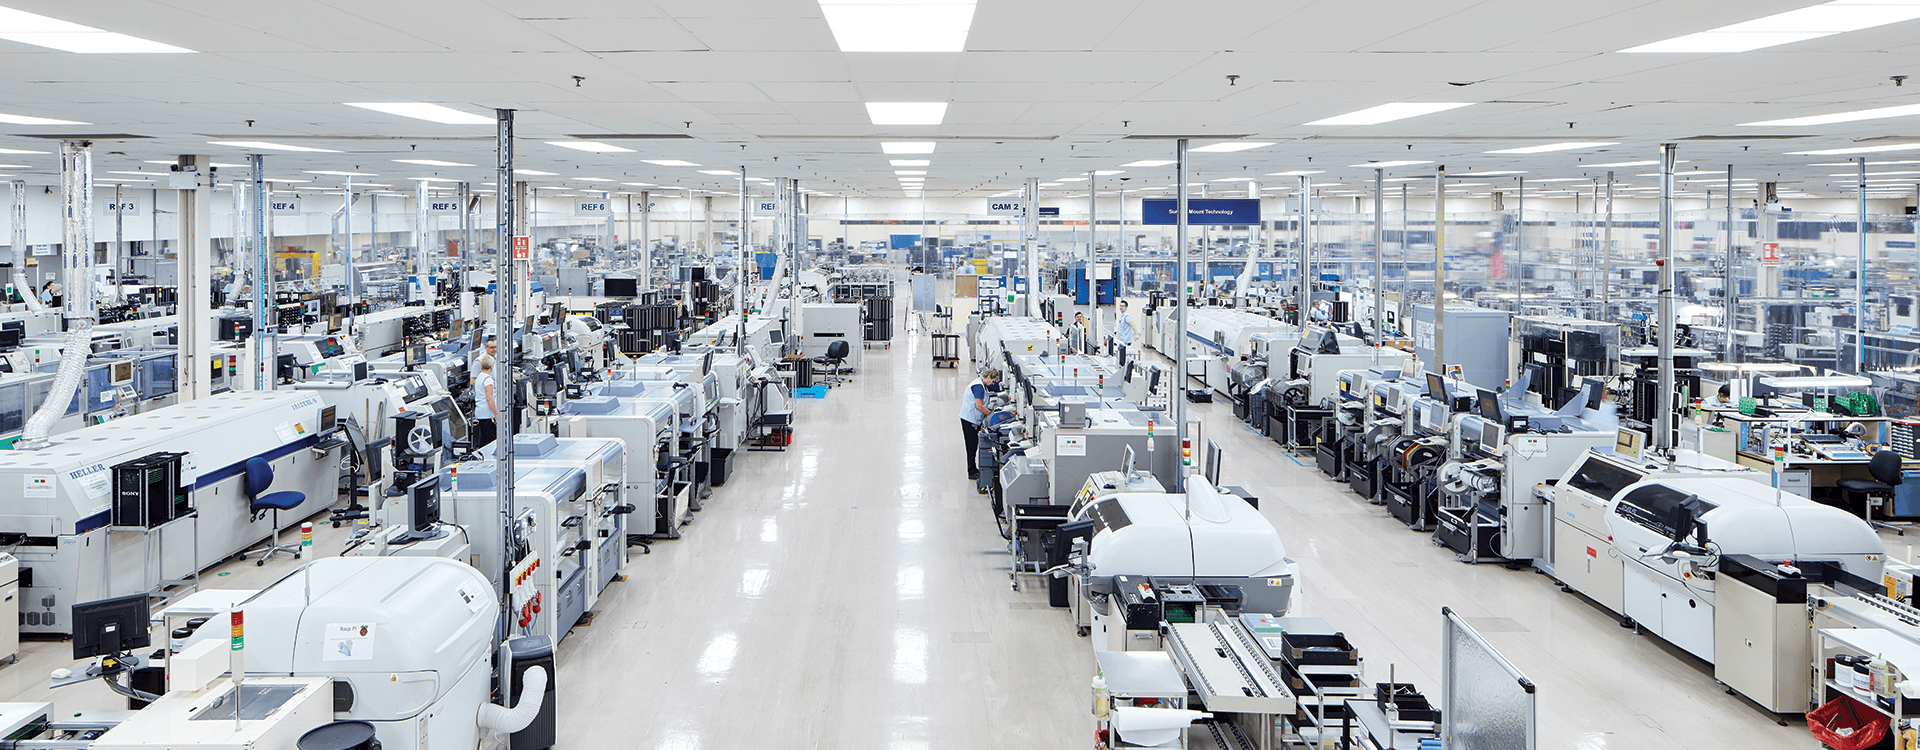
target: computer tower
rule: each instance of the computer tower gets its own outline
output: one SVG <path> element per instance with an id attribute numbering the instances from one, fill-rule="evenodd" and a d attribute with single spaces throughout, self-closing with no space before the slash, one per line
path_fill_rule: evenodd
<path id="1" fill-rule="evenodd" d="M 157 452 L 112 467 L 113 504 L 111 510 L 111 525 L 118 527 L 149 528 L 161 525 L 189 512 L 187 494 L 180 485 L 181 453 Z"/>

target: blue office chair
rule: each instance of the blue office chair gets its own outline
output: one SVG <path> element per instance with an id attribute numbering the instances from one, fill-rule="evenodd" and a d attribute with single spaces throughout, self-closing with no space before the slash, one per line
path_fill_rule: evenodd
<path id="1" fill-rule="evenodd" d="M 272 519 L 272 534 L 267 544 L 263 547 L 243 553 L 242 558 L 254 554 L 261 555 L 255 565 L 263 565 L 274 553 L 287 552 L 297 559 L 301 557 L 300 547 L 278 544 L 278 535 L 282 527 L 279 520 L 279 511 L 295 509 L 306 501 L 304 493 L 294 491 L 268 492 L 273 480 L 273 472 L 270 462 L 264 458 L 254 457 L 246 461 L 246 488 L 249 498 L 249 507 L 255 521 L 263 514 L 270 514 Z"/>

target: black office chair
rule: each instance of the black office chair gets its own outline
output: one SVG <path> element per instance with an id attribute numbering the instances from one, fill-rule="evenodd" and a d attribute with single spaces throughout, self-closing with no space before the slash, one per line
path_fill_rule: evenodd
<path id="1" fill-rule="evenodd" d="M 1894 529 L 1904 536 L 1904 528 L 1879 522 L 1872 520 L 1873 496 L 1886 497 L 1887 505 L 1883 508 L 1882 516 L 1892 517 L 1891 497 L 1894 487 L 1902 483 L 1902 457 L 1890 449 L 1881 449 L 1869 460 L 1868 469 L 1873 479 L 1841 479 L 1836 483 L 1849 505 L 1857 497 L 1863 505 L 1863 517 L 1876 527 Z"/>
<path id="2" fill-rule="evenodd" d="M 249 500 L 249 507 L 256 519 L 263 513 L 270 513 L 272 520 L 272 535 L 265 546 L 242 554 L 243 559 L 246 555 L 261 554 L 256 565 L 263 565 L 274 553 L 287 552 L 297 559 L 302 556 L 299 546 L 279 545 L 278 538 L 281 529 L 278 512 L 296 508 L 305 502 L 306 496 L 298 491 L 267 492 L 273 482 L 273 472 L 270 462 L 262 457 L 249 458 L 245 465 L 245 484 Z"/>
<path id="3" fill-rule="evenodd" d="M 851 369 L 845 362 L 850 353 L 850 346 L 845 339 L 836 339 L 830 343 L 824 356 L 812 359 L 815 365 L 814 374 L 822 376 L 822 381 L 830 385 L 847 382 Z"/>

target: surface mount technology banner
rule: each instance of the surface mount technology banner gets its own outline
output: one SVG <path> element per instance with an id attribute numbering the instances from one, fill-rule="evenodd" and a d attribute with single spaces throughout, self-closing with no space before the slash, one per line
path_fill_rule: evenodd
<path id="1" fill-rule="evenodd" d="M 1188 225 L 1251 225 L 1261 223 L 1260 201 L 1256 199 L 1188 199 Z M 1147 225 L 1176 225 L 1176 199 L 1147 199 L 1142 201 L 1143 223 Z"/>

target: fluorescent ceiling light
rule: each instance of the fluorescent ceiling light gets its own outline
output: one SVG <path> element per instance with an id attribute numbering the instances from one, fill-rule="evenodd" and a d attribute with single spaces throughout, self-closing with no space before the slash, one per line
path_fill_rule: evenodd
<path id="1" fill-rule="evenodd" d="M 1906 151 L 1920 149 L 1920 143 L 1909 143 L 1889 145 L 1855 147 L 1795 152 L 1787 152 L 1787 155 L 1844 155 L 1901 151 Z"/>
<path id="2" fill-rule="evenodd" d="M 1040 183 L 1038 187 L 1047 188 L 1054 187 L 1058 187 L 1061 185 L 1058 183 Z"/>
<path id="3" fill-rule="evenodd" d="M 529 169 L 521 169 L 517 168 L 512 171 L 516 174 L 526 176 L 557 176 L 556 173 L 547 172 Z"/>
<path id="4" fill-rule="evenodd" d="M 700 173 L 704 174 L 722 176 L 734 176 L 739 174 L 739 172 L 727 170 L 699 170 Z"/>
<path id="5" fill-rule="evenodd" d="M 615 180 L 609 178 L 587 177 L 576 177 L 571 179 L 576 181 L 591 182 L 614 182 Z"/>
<path id="6" fill-rule="evenodd" d="M 1482 152 L 1488 154 L 1532 154 L 1597 148 L 1619 144 L 1615 142 L 1562 142 L 1557 143 Z"/>
<path id="7" fill-rule="evenodd" d="M 106 171 L 107 174 L 133 175 L 144 177 L 156 177 L 161 175 L 154 173 L 135 171 Z M 0 165 L 0 168 L 26 168 L 22 165 Z"/>
<path id="8" fill-rule="evenodd" d="M 250 165 L 242 164 L 232 164 L 216 162 L 212 162 L 210 166 L 221 168 L 246 168 Z M 171 166 L 179 163 L 175 160 L 144 160 L 143 163 L 165 165 Z M 0 152 L 6 152 L 3 148 Z"/>
<path id="9" fill-rule="evenodd" d="M 1270 173 L 1266 176 L 1306 176 L 1324 173 L 1324 170 L 1295 170 L 1275 173 Z"/>
<path id="10" fill-rule="evenodd" d="M 1857 166 L 1856 162 L 1849 161 L 1847 162 L 1838 162 L 1816 163 L 1811 164 L 1808 166 L 1823 167 L 1852 167 Z M 1878 166 L 1903 165 L 1920 164 L 1920 160 L 1897 160 L 1895 161 L 1877 161 L 1873 163 Z"/>
<path id="11" fill-rule="evenodd" d="M 1466 172 L 1449 175 L 1457 177 L 1483 177 L 1526 174 L 1527 172 L 1523 170 L 1502 170 L 1500 171 Z"/>
<path id="12" fill-rule="evenodd" d="M 269 150 L 301 152 L 341 153 L 336 150 L 281 144 L 259 141 L 209 141 L 209 145 L 214 145 L 253 150 Z"/>
<path id="13" fill-rule="evenodd" d="M 1740 123 L 1741 127 L 1801 127 L 1920 115 L 1920 105 L 1902 105 L 1896 106 L 1821 115 L 1746 123 Z"/>
<path id="14" fill-rule="evenodd" d="M 496 122 L 495 118 L 464 112 L 437 104 L 401 102 L 387 103 L 355 103 L 349 102 L 345 105 L 415 119 L 419 119 L 442 124 L 492 124 Z"/>
<path id="15" fill-rule="evenodd" d="M 20 150 L 16 149 L 0 148 L 0 154 L 45 154 L 49 152 L 42 151 Z M 166 162 L 170 164 L 174 162 Z"/>
<path id="16" fill-rule="evenodd" d="M 471 167 L 476 165 L 463 163 L 426 159 L 395 159 L 393 162 L 427 166 L 448 167 Z"/>
<path id="17" fill-rule="evenodd" d="M 1644 160 L 1642 161 L 1635 161 L 1608 163 L 1602 164 L 1580 165 L 1583 168 L 1596 168 L 1629 167 L 1659 165 L 1659 160 Z M 1692 160 L 1677 160 L 1676 163 L 1688 163 Z"/>
<path id="18" fill-rule="evenodd" d="M 1467 106 L 1473 103 L 1461 102 L 1394 102 L 1379 105 L 1337 116 L 1305 123 L 1309 126 L 1373 125 L 1455 109 Z"/>
<path id="19" fill-rule="evenodd" d="M 1229 153 L 1255 149 L 1267 146 L 1274 145 L 1270 142 L 1228 141 L 1190 149 L 1189 152 L 1222 153 Z"/>
<path id="20" fill-rule="evenodd" d="M 974 10 L 973 0 L 839 0 L 819 0 L 820 7 L 842 52 L 964 52 Z"/>
<path id="21" fill-rule="evenodd" d="M 1920 3 L 1892 1 L 1836 0 L 1622 50 L 1628 53 L 1712 53 L 1741 52 L 1885 25 L 1920 18 Z"/>
<path id="22" fill-rule="evenodd" d="M 377 176 L 377 174 L 371 173 L 364 173 L 341 171 L 319 170 L 303 170 L 304 173 L 309 174 L 340 176 L 361 176 L 366 177 Z"/>
<path id="23" fill-rule="evenodd" d="M 642 160 L 646 163 L 659 166 L 680 167 L 697 167 L 701 165 L 683 160 L 676 160 L 668 159 L 666 160 Z"/>
<path id="24" fill-rule="evenodd" d="M 87 125 L 92 124 L 83 122 L 0 113 L 0 123 L 19 125 Z"/>
<path id="25" fill-rule="evenodd" d="M 188 49 L 13 9 L 0 7 L 0 38 L 27 44 L 76 53 L 132 54 L 137 53 L 194 53 Z"/>
<path id="26" fill-rule="evenodd" d="M 309 183 L 311 180 L 302 179 L 266 177 L 263 181 L 278 183 Z"/>
<path id="27" fill-rule="evenodd" d="M 32 168 L 28 165 L 0 164 L 0 169 L 27 169 Z M 143 175 L 148 173 L 139 173 Z"/>
<path id="28" fill-rule="evenodd" d="M 937 125 L 942 123 L 948 105 L 944 102 L 867 102 L 866 107 L 873 125 Z"/>
<path id="29" fill-rule="evenodd" d="M 1087 178 L 1081 177 L 1071 177 L 1067 178 L 1057 178 L 1054 182 L 1056 183 L 1083 182 L 1087 181 Z"/>
<path id="30" fill-rule="evenodd" d="M 1150 168 L 1166 166 L 1175 164 L 1177 160 L 1142 160 L 1121 165 L 1122 167 L 1139 168 Z"/>
<path id="31" fill-rule="evenodd" d="M 1097 170 L 1092 173 L 1096 176 L 1107 176 L 1124 173 L 1124 170 Z"/>
<path id="32" fill-rule="evenodd" d="M 624 182 L 620 185 L 639 187 L 650 187 L 655 185 L 651 183 L 636 182 Z"/>
<path id="33" fill-rule="evenodd" d="M 890 161 L 890 165 L 894 167 L 923 167 L 930 166 L 930 160 L 918 159 L 895 159 Z"/>
<path id="34" fill-rule="evenodd" d="M 936 142 L 882 142 L 881 146 L 884 154 L 929 154 L 935 151 Z"/>
<path id="35" fill-rule="evenodd" d="M 581 151 L 599 153 L 630 152 L 633 150 L 622 147 L 590 140 L 569 140 L 567 141 L 557 141 L 545 142 L 549 145 L 572 149 Z"/>
<path id="36" fill-rule="evenodd" d="M 1400 161 L 1386 161 L 1349 165 L 1350 167 L 1359 168 L 1389 168 L 1430 164 L 1434 162 L 1428 161 L 1402 160 Z"/>
<path id="37" fill-rule="evenodd" d="M 895 170 L 893 174 L 900 175 L 923 175 L 927 174 L 927 170 Z"/>
<path id="38" fill-rule="evenodd" d="M 1539 183 L 1551 183 L 1574 182 L 1583 182 L 1590 181 L 1589 178 L 1571 178 L 1552 178 L 1536 179 L 1532 182 Z"/>

